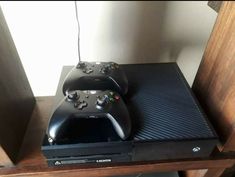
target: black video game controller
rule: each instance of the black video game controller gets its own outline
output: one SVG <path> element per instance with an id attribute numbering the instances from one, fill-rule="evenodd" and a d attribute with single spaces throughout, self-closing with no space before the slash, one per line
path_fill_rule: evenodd
<path id="1" fill-rule="evenodd" d="M 128 111 L 122 99 L 119 94 L 113 91 L 108 90 L 104 91 L 87 90 L 86 91 L 75 90 L 68 93 L 60 103 L 53 114 L 50 120 L 47 131 L 48 137 L 48 141 L 51 143 L 56 143 L 57 138 L 59 139 L 60 136 L 70 119 L 77 118 L 85 119 L 106 118 L 110 120 L 116 132 L 119 136 L 123 140 L 127 139 L 130 134 L 131 130 L 131 123 Z"/>
<path id="2" fill-rule="evenodd" d="M 119 65 L 113 62 L 80 62 L 69 72 L 64 81 L 62 90 L 65 96 L 69 91 L 76 90 L 112 90 L 117 92 L 122 95 L 126 94 L 128 90 L 128 81 L 126 76 L 124 72 L 120 67 Z"/>

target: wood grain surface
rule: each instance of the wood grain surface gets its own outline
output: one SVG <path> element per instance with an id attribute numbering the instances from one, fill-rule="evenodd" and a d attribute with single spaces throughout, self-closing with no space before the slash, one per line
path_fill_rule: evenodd
<path id="1" fill-rule="evenodd" d="M 217 131 L 220 137 L 224 144 L 223 151 L 235 151 L 235 2 L 230 2 L 225 1 L 222 5 L 214 27 L 209 40 L 196 76 L 195 81 L 193 85 L 193 90 L 203 106 L 207 113 L 210 119 Z"/>
<path id="2" fill-rule="evenodd" d="M 223 143 L 220 151 L 226 152 L 235 151 L 235 2 L 223 1 L 215 24 L 209 40 L 200 65 L 193 85 L 193 89 L 195 93 L 217 131 Z M 186 177 L 218 177 L 220 176 L 227 177 L 233 169 L 216 168 L 218 169 L 209 169 L 205 172 L 200 170 L 194 171 L 188 171 Z"/>
<path id="3" fill-rule="evenodd" d="M 31 89 L 25 73 L 12 38 L 5 20 L 2 12 L 0 8 L 0 146 L 1 148 L 0 157 L 8 155 L 11 160 L 15 161 L 17 157 L 27 126 L 29 120 L 33 109 L 35 104 L 35 99 Z M 1 158 L 1 164 L 4 165 L 5 160 L 5 165 L 9 165 L 9 159 L 5 158 Z"/>

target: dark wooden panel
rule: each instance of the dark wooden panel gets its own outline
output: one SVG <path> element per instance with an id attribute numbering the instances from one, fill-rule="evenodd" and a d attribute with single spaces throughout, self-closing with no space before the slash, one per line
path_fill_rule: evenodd
<path id="1" fill-rule="evenodd" d="M 5 151 L 12 160 L 15 161 L 25 133 L 29 119 L 35 104 L 35 99 L 31 89 L 24 70 L 19 57 L 7 25 L 2 12 L 0 8 L 0 96 L 0 144 Z M 8 162 L 5 163 L 8 164 Z"/>
<path id="2" fill-rule="evenodd" d="M 235 163 L 234 166 L 230 168 L 226 169 L 225 170 L 221 176 L 222 177 L 234 177 L 235 173 Z"/>
<path id="3" fill-rule="evenodd" d="M 207 113 L 210 119 L 217 131 L 223 143 L 220 151 L 226 152 L 231 151 L 235 151 L 235 3 L 233 2 L 224 1 L 221 7 L 214 27 L 209 40 L 196 76 L 195 81 L 193 85 L 193 89 Z M 225 168 L 220 168 L 216 169 L 209 169 L 205 172 L 206 171 L 186 171 L 187 177 L 211 177 L 228 176 L 229 171 L 231 172 L 232 170 L 225 170 Z"/>
<path id="4" fill-rule="evenodd" d="M 217 130 L 220 137 L 224 144 L 223 151 L 235 151 L 235 83 L 235 15 L 235 3 L 225 1 L 223 3 L 216 21 L 213 31 L 209 40 L 196 76 L 195 81 L 193 85 L 193 89 L 204 108 L 208 114 L 211 121 Z"/>

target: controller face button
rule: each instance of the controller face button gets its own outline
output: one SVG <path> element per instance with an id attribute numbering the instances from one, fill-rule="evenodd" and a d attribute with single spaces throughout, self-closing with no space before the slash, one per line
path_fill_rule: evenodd
<path id="1" fill-rule="evenodd" d="M 112 102 L 116 101 L 112 98 L 112 97 L 108 99 Z"/>
<path id="2" fill-rule="evenodd" d="M 113 97 L 117 100 L 119 100 L 121 98 L 117 95 L 116 95 Z"/>

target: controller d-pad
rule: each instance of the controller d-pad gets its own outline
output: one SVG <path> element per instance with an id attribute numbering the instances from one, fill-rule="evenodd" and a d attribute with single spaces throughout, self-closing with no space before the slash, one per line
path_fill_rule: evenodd
<path id="1" fill-rule="evenodd" d="M 111 63 L 106 65 L 108 66 L 108 67 L 113 70 L 116 69 L 120 68 L 119 67 L 119 65 L 115 63 Z"/>
<path id="2" fill-rule="evenodd" d="M 94 71 L 90 68 L 87 68 L 83 70 L 84 73 L 89 74 L 93 72 Z"/>
<path id="3" fill-rule="evenodd" d="M 81 103 L 78 107 L 78 109 L 82 110 L 84 107 L 87 107 L 87 103 L 85 102 Z"/>
<path id="4" fill-rule="evenodd" d="M 109 68 L 106 66 L 105 66 L 101 68 L 100 71 L 101 73 L 106 74 L 108 72 Z"/>
<path id="5" fill-rule="evenodd" d="M 85 107 L 87 107 L 88 103 L 87 105 L 87 101 L 86 103 L 83 99 L 83 101 L 81 101 L 74 103 L 74 107 L 80 110 L 81 110 Z"/>

